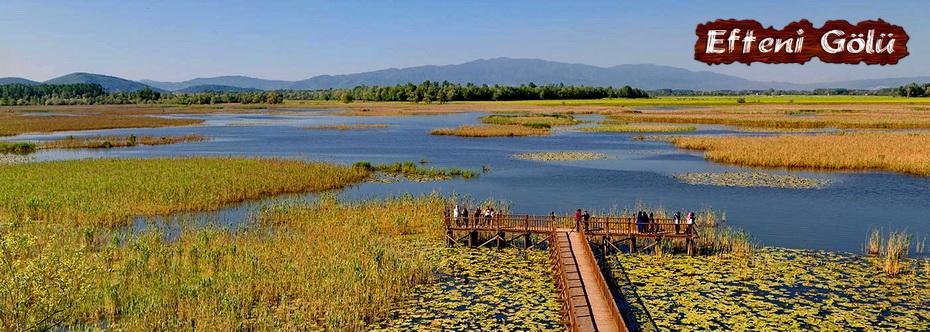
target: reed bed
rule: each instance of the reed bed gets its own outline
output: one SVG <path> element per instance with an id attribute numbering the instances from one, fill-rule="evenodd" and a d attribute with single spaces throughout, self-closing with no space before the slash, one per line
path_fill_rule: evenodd
<path id="1" fill-rule="evenodd" d="M 527 136 L 547 136 L 551 133 L 549 128 L 536 128 L 520 125 L 486 125 L 470 126 L 464 125 L 454 128 L 440 128 L 430 131 L 432 135 L 458 136 L 465 137 L 504 137 Z"/>
<path id="2" fill-rule="evenodd" d="M 503 115 L 497 114 L 480 117 L 481 122 L 486 124 L 503 125 L 521 125 L 536 128 L 547 128 L 555 126 L 569 126 L 581 123 L 581 120 L 576 120 L 573 116 L 566 114 L 549 114 L 527 113 L 525 114 Z"/>
<path id="3" fill-rule="evenodd" d="M 517 159 L 539 161 L 568 161 L 591 160 L 597 160 L 610 159 L 611 157 L 607 154 L 584 151 L 553 151 L 551 152 L 532 152 L 515 154 L 513 157 Z"/>
<path id="4" fill-rule="evenodd" d="M 881 230 L 873 229 L 869 234 L 865 247 L 866 254 L 876 258 L 875 262 L 889 277 L 898 277 L 904 272 L 909 265 L 908 258 L 913 237 L 905 232 L 889 232 L 886 237 L 882 234 Z M 919 254 L 923 251 L 923 243 L 919 240 L 916 244 L 916 250 Z"/>
<path id="5" fill-rule="evenodd" d="M 164 159 L 100 159 L 19 164 L 0 168 L 0 212 L 0 216 L 9 215 L 23 219 L 63 221 L 69 223 L 91 225 L 124 225 L 135 215 L 160 215 L 174 212 L 213 209 L 229 203 L 276 194 L 325 190 L 339 188 L 366 179 L 370 174 L 367 170 L 317 162 L 273 159 L 221 158 L 168 158 Z"/>
<path id="6" fill-rule="evenodd" d="M 169 136 L 138 136 L 133 135 L 115 136 L 68 137 L 63 139 L 43 142 L 38 146 L 43 149 L 93 149 L 102 148 L 129 147 L 141 145 L 153 146 L 160 145 L 167 145 L 188 142 L 198 142 L 207 140 L 203 135 L 189 134 L 191 135 Z"/>
<path id="7" fill-rule="evenodd" d="M 399 162 L 388 164 L 375 164 L 365 161 L 361 161 L 353 164 L 353 168 L 361 169 L 368 172 L 379 172 L 403 176 L 412 179 L 422 179 L 439 180 L 459 177 L 468 179 L 479 176 L 478 172 L 466 169 L 454 168 L 438 168 L 432 167 L 428 168 L 422 167 L 411 161 Z"/>
<path id="8" fill-rule="evenodd" d="M 783 168 L 796 168 L 847 171 L 872 170 L 890 171 L 923 176 L 930 176 L 930 134 L 906 133 L 842 133 L 838 134 L 762 137 L 675 137 L 667 139 L 677 147 L 705 151 L 705 158 L 713 161 L 744 166 Z"/>
<path id="9" fill-rule="evenodd" d="M 36 144 L 27 142 L 0 142 L 0 154 L 17 154 L 22 155 L 29 154 L 35 152 L 37 148 Z"/>
<path id="10" fill-rule="evenodd" d="M 660 125 L 638 124 L 602 124 L 596 126 L 581 128 L 582 131 L 591 132 L 604 132 L 627 133 L 665 133 L 684 132 L 695 131 L 697 127 L 691 126 L 676 126 Z"/>
<path id="11" fill-rule="evenodd" d="M 801 129 L 835 128 L 848 129 L 903 129 L 930 128 L 930 114 L 913 110 L 906 107 L 891 104 L 865 107 L 854 105 L 842 105 L 822 107 L 790 107 L 767 105 L 755 106 L 720 107 L 705 109 L 697 109 L 673 111 L 646 111 L 614 114 L 610 118 L 618 121 L 633 122 L 704 124 L 716 124 L 750 128 Z"/>
<path id="12" fill-rule="evenodd" d="M 119 115 L 109 114 L 63 116 L 59 115 L 41 116 L 30 116 L 13 113 L 0 114 L 0 136 L 9 136 L 27 133 L 37 133 L 79 130 L 91 130 L 125 128 L 147 128 L 190 125 L 201 124 L 203 120 L 193 119 L 175 119 L 146 116 Z"/>
<path id="13" fill-rule="evenodd" d="M 388 124 L 336 124 L 334 125 L 325 125 L 307 126 L 302 128 L 307 129 L 312 129 L 335 130 L 340 130 L 342 131 L 347 130 L 370 129 L 381 129 L 390 127 Z"/>
<path id="14" fill-rule="evenodd" d="M 20 222 L 11 227 L 0 228 L 0 259 L 5 267 L 0 273 L 4 285 L 15 282 L 17 286 L 0 291 L 0 323 L 8 330 L 53 329 L 58 325 L 81 330 L 105 321 L 108 330 L 330 330 L 363 331 L 370 323 L 384 318 L 392 303 L 407 294 L 414 285 L 430 280 L 434 263 L 424 251 L 409 247 L 400 237 L 414 238 L 414 243 L 435 246 L 440 243 L 443 200 L 435 196 L 403 197 L 366 203 L 342 203 L 325 195 L 318 203 L 280 204 L 267 207 L 254 216 L 249 229 L 236 232 L 212 227 L 183 227 L 178 238 L 170 242 L 157 230 L 128 235 L 97 229 L 87 242 L 87 233 L 38 222 Z"/>

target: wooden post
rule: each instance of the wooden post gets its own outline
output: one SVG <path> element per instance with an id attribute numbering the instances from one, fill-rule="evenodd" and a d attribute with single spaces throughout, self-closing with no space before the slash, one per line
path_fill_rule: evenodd
<path id="1" fill-rule="evenodd" d="M 524 236 L 524 244 L 523 248 L 525 249 L 529 249 L 531 245 L 531 234 L 529 230 L 529 215 L 525 215 Z"/>
<path id="2" fill-rule="evenodd" d="M 473 248 L 478 245 L 478 231 L 474 229 L 473 229 L 469 231 L 468 247 Z"/>
<path id="3" fill-rule="evenodd" d="M 629 252 L 631 253 L 635 253 L 636 251 L 636 236 L 633 234 L 632 233 L 630 239 Z"/>

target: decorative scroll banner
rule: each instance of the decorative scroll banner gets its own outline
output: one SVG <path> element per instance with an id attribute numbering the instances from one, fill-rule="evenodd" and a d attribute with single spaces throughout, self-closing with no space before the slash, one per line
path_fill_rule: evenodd
<path id="1" fill-rule="evenodd" d="M 908 55 L 907 44 L 909 37 L 901 26 L 893 25 L 880 19 L 864 21 L 854 25 L 845 20 L 829 20 L 819 29 L 807 20 L 790 23 L 779 31 L 771 27 L 765 28 L 756 20 L 718 20 L 698 25 L 696 29 L 695 59 L 708 64 L 727 64 L 738 62 L 749 64 L 753 62 L 775 63 L 806 63 L 816 56 L 823 62 L 834 63 L 856 64 L 863 62 L 869 65 L 886 65 L 895 64 Z"/>

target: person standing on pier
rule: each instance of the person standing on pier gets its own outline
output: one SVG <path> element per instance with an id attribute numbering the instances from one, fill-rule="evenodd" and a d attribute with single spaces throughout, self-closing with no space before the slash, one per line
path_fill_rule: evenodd
<path id="1" fill-rule="evenodd" d="M 460 210 L 458 205 L 457 203 L 454 207 L 453 212 L 453 221 L 454 219 L 457 224 L 459 222 L 460 212 Z"/>
<path id="2" fill-rule="evenodd" d="M 680 234 L 681 214 L 680 210 L 679 212 L 678 210 L 673 217 L 675 230 L 675 234 Z"/>
<path id="3" fill-rule="evenodd" d="M 477 206 L 474 215 L 474 223 L 476 227 L 480 222 L 480 218 L 482 217 L 482 213 L 483 213 L 480 207 L 481 206 Z"/>
<path id="4" fill-rule="evenodd" d="M 588 223 L 590 219 L 590 215 L 587 210 L 584 210 L 583 214 L 582 215 L 582 221 L 584 225 L 584 230 L 587 231 L 588 231 Z"/>
<path id="5" fill-rule="evenodd" d="M 693 230 L 693 226 L 695 221 L 695 217 L 694 212 L 689 212 L 687 216 L 687 232 L 688 234 L 692 234 Z"/>
<path id="6" fill-rule="evenodd" d="M 576 230 L 576 231 L 580 231 L 582 229 L 580 228 L 582 217 L 582 211 L 581 209 L 577 209 L 575 214 Z"/>
<path id="7" fill-rule="evenodd" d="M 469 220 L 469 213 L 467 207 L 468 206 L 463 206 L 461 213 L 461 217 L 463 221 L 467 224 Z"/>

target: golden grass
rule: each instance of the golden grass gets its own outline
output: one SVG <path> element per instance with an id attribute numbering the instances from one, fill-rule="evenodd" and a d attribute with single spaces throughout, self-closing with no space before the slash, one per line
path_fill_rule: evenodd
<path id="1" fill-rule="evenodd" d="M 916 111 L 905 105 L 886 104 L 882 105 L 754 105 L 719 107 L 670 111 L 647 111 L 618 113 L 611 116 L 614 120 L 630 122 L 675 123 L 700 124 L 716 124 L 756 128 L 801 129 L 835 128 L 848 129 L 899 129 L 930 128 L 930 113 L 926 112 Z"/>
<path id="2" fill-rule="evenodd" d="M 198 142 L 207 140 L 203 135 L 189 134 L 191 135 L 171 136 L 137 136 L 132 135 L 120 136 L 102 136 L 80 137 L 68 137 L 64 139 L 43 142 L 38 146 L 43 149 L 70 149 L 128 147 L 140 145 L 147 145 L 151 146 L 160 145 L 167 145 L 188 142 Z"/>
<path id="3" fill-rule="evenodd" d="M 911 236 L 902 232 L 891 232 L 881 249 L 882 263 L 882 269 L 891 277 L 898 277 L 903 271 L 907 264 L 903 260 L 907 258 L 910 246 Z"/>
<path id="4" fill-rule="evenodd" d="M 705 151 L 705 158 L 712 161 L 745 166 L 781 168 L 799 168 L 846 171 L 871 170 L 890 171 L 925 176 L 930 175 L 930 134 L 902 133 L 843 133 L 835 134 L 791 136 L 750 137 L 709 137 L 705 136 L 691 137 L 673 137 L 667 139 L 678 147 Z"/>
<path id="5" fill-rule="evenodd" d="M 661 133 L 684 132 L 695 131 L 697 127 L 691 126 L 675 126 L 659 125 L 637 124 L 604 124 L 596 126 L 581 128 L 582 131 L 591 132 L 606 132 L 629 133 Z"/>
<path id="6" fill-rule="evenodd" d="M 8 114 L 0 114 L 0 136 L 9 136 L 27 133 L 37 133 L 78 130 L 90 130 L 124 128 L 147 128 L 201 124 L 204 121 L 195 119 L 173 119 L 145 116 L 105 115 L 53 116 L 28 116 L 6 113 Z"/>
<path id="7" fill-rule="evenodd" d="M 521 125 L 489 125 L 467 126 L 468 125 L 454 128 L 441 128 L 432 130 L 431 135 L 443 135 L 467 137 L 503 137 L 526 136 L 546 136 L 550 134 L 549 128 L 534 128 Z"/>
<path id="8" fill-rule="evenodd" d="M 122 225 L 128 223 L 131 217 L 141 215 L 157 215 L 183 211 L 214 209 L 226 204 L 276 194 L 325 190 L 340 188 L 368 177 L 370 173 L 366 170 L 324 163 L 273 159 L 218 158 L 179 158 L 175 159 L 100 159 L 20 164 L 0 167 L 0 215 L 37 220 L 52 220 L 85 225 Z"/>
<path id="9" fill-rule="evenodd" d="M 169 242 L 156 230 L 127 236 L 100 229 L 79 230 L 35 222 L 22 222 L 0 229 L 0 263 L 9 268 L 0 269 L 0 282 L 17 285 L 6 293 L 0 293 L 0 324 L 9 330 L 50 329 L 61 324 L 79 327 L 105 320 L 109 329 L 137 331 L 166 331 L 190 329 L 221 330 L 279 330 L 294 331 L 317 330 L 361 331 L 385 316 L 394 301 L 406 295 L 414 285 L 431 279 L 434 262 L 420 246 L 440 246 L 443 199 L 436 197 L 408 197 L 347 205 L 326 196 L 315 204 L 286 204 L 271 206 L 252 218 L 249 230 L 236 232 L 210 227 L 182 226 L 179 238 Z"/>
<path id="10" fill-rule="evenodd" d="M 307 126 L 302 128 L 309 129 L 322 129 L 343 130 L 366 129 L 376 129 L 387 128 L 390 126 L 387 124 L 337 124 L 333 125 L 327 125 Z"/>

